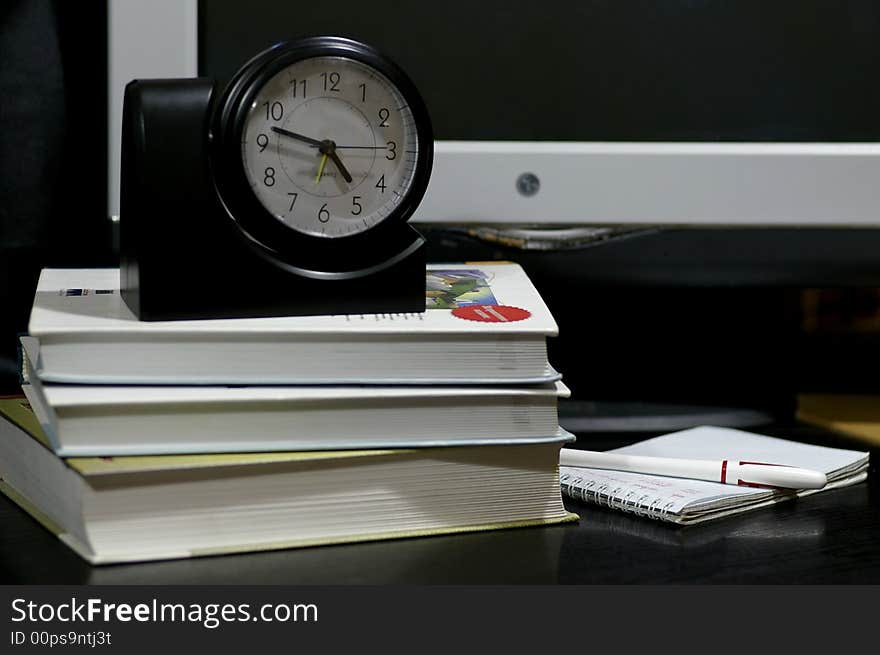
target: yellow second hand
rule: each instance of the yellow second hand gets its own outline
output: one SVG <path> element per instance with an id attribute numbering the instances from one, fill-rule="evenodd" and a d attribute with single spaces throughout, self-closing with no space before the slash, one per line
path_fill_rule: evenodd
<path id="1" fill-rule="evenodd" d="M 327 154 L 323 154 L 315 180 L 316 185 L 319 183 L 328 157 Z"/>

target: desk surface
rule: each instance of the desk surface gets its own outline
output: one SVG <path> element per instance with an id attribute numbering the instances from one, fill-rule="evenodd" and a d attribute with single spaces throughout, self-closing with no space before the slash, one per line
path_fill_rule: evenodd
<path id="1" fill-rule="evenodd" d="M 92 568 L 5 497 L 0 496 L 0 583 L 71 584 L 378 584 L 393 583 L 506 584 L 782 583 L 880 583 L 880 510 L 876 463 L 872 464 L 868 482 L 706 524 L 681 528 L 571 501 L 567 507 L 581 515 L 580 523 L 568 525 L 206 558 Z M 868 450 L 867 446 L 804 425 L 776 426 L 756 431 L 830 445 Z M 579 442 L 602 450 L 652 435 L 580 435 Z M 880 453 L 872 449 L 872 462 Z"/>

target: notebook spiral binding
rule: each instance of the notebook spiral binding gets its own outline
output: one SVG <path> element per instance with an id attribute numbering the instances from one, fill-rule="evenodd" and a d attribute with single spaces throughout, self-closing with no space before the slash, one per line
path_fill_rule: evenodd
<path id="1" fill-rule="evenodd" d="M 662 497 L 649 494 L 642 494 L 637 490 L 620 485 L 612 485 L 608 483 L 598 483 L 594 480 L 584 482 L 583 477 L 564 472 L 560 477 L 560 483 L 565 494 L 575 499 L 657 520 L 663 520 L 669 513 L 671 508 L 674 503 Z"/>

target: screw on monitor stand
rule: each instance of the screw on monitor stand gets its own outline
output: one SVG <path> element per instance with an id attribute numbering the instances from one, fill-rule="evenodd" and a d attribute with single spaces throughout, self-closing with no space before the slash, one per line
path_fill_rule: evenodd
<path id="1" fill-rule="evenodd" d="M 523 173 L 516 179 L 516 187 L 520 194 L 527 197 L 534 196 L 540 190 L 540 180 L 534 173 Z"/>

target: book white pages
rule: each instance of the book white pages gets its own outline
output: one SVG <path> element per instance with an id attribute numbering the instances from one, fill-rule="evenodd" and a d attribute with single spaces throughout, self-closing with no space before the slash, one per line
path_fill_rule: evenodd
<path id="1" fill-rule="evenodd" d="M 425 447 L 550 442 L 559 440 L 557 401 L 569 392 L 561 382 L 537 387 L 204 387 L 126 387 L 25 384 L 23 388 L 56 452 L 64 456 L 98 456 L 177 453 Z"/>
<path id="2" fill-rule="evenodd" d="M 89 562 L 104 563 L 188 557 L 225 553 L 559 523 L 578 519 L 562 506 L 557 465 L 559 448 L 571 435 L 562 435 L 553 443 L 388 450 L 254 453 L 61 459 L 48 449 L 37 430 L 31 432 L 5 417 L 3 403 L 15 401 L 0 399 L 0 489 Z"/>
<path id="3" fill-rule="evenodd" d="M 821 490 L 783 490 L 736 486 L 715 482 L 588 468 L 560 467 L 560 476 L 563 492 L 570 497 L 655 519 L 682 524 L 691 524 L 745 511 L 859 482 L 866 479 L 869 453 L 807 444 L 726 428 L 702 426 L 665 435 L 609 451 L 618 454 L 691 459 L 745 461 L 781 464 L 823 471 L 829 483 Z"/>
<path id="4" fill-rule="evenodd" d="M 43 384 L 30 364 L 39 357 L 39 345 L 33 337 L 21 337 L 24 372 L 30 383 L 22 386 L 55 451 L 62 456 L 98 456 L 173 453 L 428 447 L 557 441 L 559 437 L 558 398 L 571 395 L 562 381 L 532 386 L 341 386 L 139 386 Z"/>
<path id="5" fill-rule="evenodd" d="M 119 295 L 119 269 L 44 269 L 41 274 L 29 323 L 29 334 L 40 341 L 41 353 L 35 364 L 36 374 L 46 382 L 98 384 L 444 384 L 521 384 L 553 381 L 560 378 L 547 361 L 546 338 L 557 334 L 556 323 L 534 286 L 519 265 L 506 263 L 429 265 L 426 275 L 426 312 L 407 314 L 342 315 L 147 322 L 137 320 Z"/>

